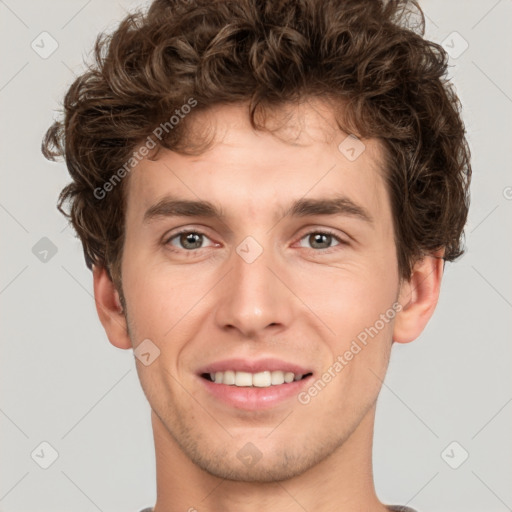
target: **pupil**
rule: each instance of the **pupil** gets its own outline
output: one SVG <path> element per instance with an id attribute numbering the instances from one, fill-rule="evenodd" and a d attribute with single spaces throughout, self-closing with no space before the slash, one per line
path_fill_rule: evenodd
<path id="1" fill-rule="evenodd" d="M 322 239 L 324 239 L 324 244 L 327 243 L 327 247 L 328 245 L 329 247 L 329 243 L 331 236 L 331 235 L 319 233 L 317 234 L 312 235 L 313 237 L 314 242 L 312 243 L 313 247 L 317 242 L 321 244 L 322 244 Z M 325 239 L 327 239 L 327 241 L 326 243 Z"/>
<path id="2" fill-rule="evenodd" d="M 182 235 L 182 243 L 185 248 L 194 249 L 200 247 L 201 243 L 200 239 L 200 235 L 196 233 L 189 233 Z M 192 247 L 189 246 L 189 243 L 192 244 Z"/>

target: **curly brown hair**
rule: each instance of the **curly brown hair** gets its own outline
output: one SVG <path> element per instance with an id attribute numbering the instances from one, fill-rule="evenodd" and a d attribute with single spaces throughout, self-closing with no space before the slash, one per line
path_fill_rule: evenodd
<path id="1" fill-rule="evenodd" d="M 51 160 L 63 155 L 73 181 L 61 191 L 57 207 L 71 222 L 82 242 L 88 268 L 94 264 L 106 268 L 114 282 L 120 287 L 127 178 L 111 188 L 107 197 L 98 198 L 98 192 L 126 164 L 142 141 L 151 139 L 156 145 L 184 154 L 198 154 L 209 144 L 187 134 L 187 120 L 214 105 L 248 101 L 248 113 L 254 129 L 267 129 L 257 114 L 310 97 L 333 98 L 341 107 L 335 111 L 339 128 L 360 138 L 376 137 L 382 141 L 385 153 L 386 184 L 391 201 L 400 278 L 409 280 L 415 260 L 445 247 L 444 260 L 452 261 L 465 252 L 461 244 L 469 206 L 470 156 L 458 97 L 447 77 L 448 57 L 442 46 L 424 39 L 425 17 L 416 0 L 154 0 L 147 10 L 128 14 L 112 34 L 99 33 L 94 48 L 94 61 L 70 87 L 64 99 L 64 117 L 49 128 L 41 145 L 44 156 Z M 151 134 L 192 98 L 196 101 L 193 111 L 155 141 Z M 63 210 L 63 203 L 70 200 L 70 214 Z"/>

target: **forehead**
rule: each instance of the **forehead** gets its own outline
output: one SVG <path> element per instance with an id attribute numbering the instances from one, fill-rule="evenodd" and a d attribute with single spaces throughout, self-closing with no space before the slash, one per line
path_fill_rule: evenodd
<path id="1" fill-rule="evenodd" d="M 341 193 L 356 203 L 367 206 L 368 211 L 378 209 L 386 195 L 384 188 L 383 149 L 380 142 L 374 139 L 358 141 L 340 130 L 329 104 L 319 101 L 311 101 L 305 104 L 286 106 L 267 117 L 264 131 L 254 130 L 250 122 L 246 104 L 218 105 L 193 117 L 187 126 L 189 134 L 214 135 L 211 147 L 198 156 L 183 155 L 163 149 L 155 161 L 144 159 L 135 166 L 128 183 L 128 214 L 142 219 L 147 211 L 167 195 L 195 200 L 199 199 L 217 202 L 226 215 L 241 208 L 253 214 L 273 208 L 275 217 L 290 207 L 290 199 L 332 196 Z"/>

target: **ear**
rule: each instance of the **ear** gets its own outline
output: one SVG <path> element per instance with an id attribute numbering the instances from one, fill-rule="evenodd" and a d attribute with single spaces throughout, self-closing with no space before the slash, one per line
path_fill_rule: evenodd
<path id="1" fill-rule="evenodd" d="M 94 292 L 96 308 L 99 318 L 104 328 L 110 343 L 114 346 L 121 349 L 128 349 L 132 348 L 132 344 L 128 334 L 127 323 L 120 301 L 119 295 L 115 286 L 104 267 L 93 265 L 93 274 Z"/>
<path id="2" fill-rule="evenodd" d="M 421 333 L 432 316 L 438 301 L 444 265 L 444 248 L 418 260 L 414 266 L 410 280 L 403 282 L 400 289 L 398 302 L 402 305 L 402 310 L 396 315 L 393 336 L 393 341 L 400 343 L 407 343 L 416 339 Z"/>

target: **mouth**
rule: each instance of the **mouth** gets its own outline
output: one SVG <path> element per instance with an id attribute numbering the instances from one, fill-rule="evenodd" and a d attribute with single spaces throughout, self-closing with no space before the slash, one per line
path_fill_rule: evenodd
<path id="1" fill-rule="evenodd" d="M 278 407 L 291 407 L 300 392 L 312 382 L 314 373 L 312 368 L 274 357 L 257 358 L 235 358 L 210 363 L 198 369 L 196 374 L 203 390 L 212 402 L 223 408 L 228 407 L 228 412 L 234 409 L 249 411 L 267 410 Z"/>
<path id="2" fill-rule="evenodd" d="M 287 371 L 275 369 L 271 370 L 262 370 L 258 367 L 257 371 L 227 370 L 225 365 L 223 371 L 212 371 L 211 367 L 206 371 L 202 371 L 198 375 L 199 381 L 203 384 L 202 388 L 209 398 L 214 400 L 212 404 L 214 403 L 223 408 L 227 407 L 228 412 L 235 410 L 251 413 L 258 411 L 270 411 L 276 408 L 283 407 L 290 408 L 297 401 L 299 393 L 312 383 L 314 373 L 299 367 L 294 367 L 297 373 L 289 371 L 293 368 L 287 367 Z"/>
<path id="3" fill-rule="evenodd" d="M 199 375 L 204 379 L 215 384 L 222 384 L 230 386 L 249 388 L 266 388 L 290 384 L 294 382 L 300 381 L 312 376 L 311 372 L 303 374 L 279 370 L 267 370 L 255 373 L 243 371 L 229 370 L 224 371 L 208 372 Z"/>

